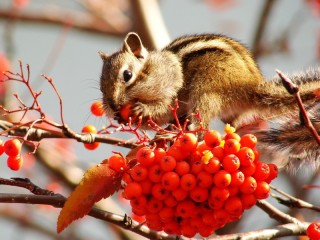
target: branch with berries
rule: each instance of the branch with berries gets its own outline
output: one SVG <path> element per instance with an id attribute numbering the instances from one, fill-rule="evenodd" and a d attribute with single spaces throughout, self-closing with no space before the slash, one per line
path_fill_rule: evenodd
<path id="1" fill-rule="evenodd" d="M 30 82 L 30 67 L 26 65 L 26 73 L 20 61 L 20 73 L 7 72 L 5 81 L 17 81 L 26 87 L 32 100 L 28 105 L 17 94 L 13 94 L 18 106 L 12 110 L 1 106 L 5 120 L 0 120 L 0 126 L 3 130 L 0 135 L 9 138 L 5 143 L 0 143 L 0 155 L 4 152 L 8 155 L 8 165 L 13 170 L 20 170 L 22 162 L 21 151 L 22 144 L 28 145 L 31 154 L 37 154 L 39 144 L 43 138 L 71 138 L 83 143 L 87 149 L 94 150 L 102 143 L 121 144 L 132 149 L 126 157 L 117 152 L 97 165 L 89 168 L 78 185 L 67 199 L 62 196 L 38 187 L 26 179 L 0 179 L 0 184 L 26 188 L 35 195 L 0 194 L 0 202 L 35 204 L 46 204 L 62 208 L 58 220 L 57 231 L 61 232 L 76 220 L 88 215 L 110 222 L 152 239 L 171 239 L 193 237 L 198 234 L 205 238 L 213 235 L 215 231 L 232 222 L 240 220 L 244 211 L 250 209 L 256 205 L 282 225 L 273 229 L 257 230 L 253 232 L 219 236 L 219 239 L 230 239 L 249 236 L 253 239 L 264 237 L 274 237 L 304 234 L 308 226 L 314 229 L 318 225 L 302 222 L 277 209 L 262 199 L 270 197 L 270 182 L 278 176 L 278 169 L 275 164 L 262 162 L 259 158 L 260 154 L 256 147 L 257 139 L 253 134 L 238 135 L 233 127 L 226 125 L 224 136 L 215 130 L 203 129 L 201 122 L 201 116 L 199 112 L 193 116 L 200 122 L 198 130 L 188 130 L 188 120 L 181 124 L 177 115 L 178 101 L 175 102 L 175 106 L 169 106 L 176 122 L 168 128 L 164 128 L 153 121 L 151 115 L 148 121 L 150 128 L 160 135 L 166 134 L 166 138 L 151 139 L 146 132 L 140 129 L 142 117 L 131 118 L 123 109 L 122 117 L 129 121 L 125 124 L 116 124 L 111 121 L 108 127 L 98 130 L 92 125 L 84 126 L 81 133 L 74 132 L 66 125 L 63 115 L 63 101 L 51 77 L 42 75 L 55 92 L 60 106 L 60 123 L 48 119 L 43 111 L 39 98 L 43 93 L 34 91 Z M 140 217 L 140 222 L 132 221 L 131 217 L 118 215 L 93 208 L 94 204 L 104 198 L 108 198 L 120 190 L 123 198 L 129 201 L 133 215 Z M 128 141 L 112 138 L 108 135 L 120 131 L 134 134 L 135 141 Z M 104 116 L 102 102 L 94 102 L 91 107 L 92 114 L 98 117 Z M 295 199 L 300 205 L 290 205 L 290 207 L 312 207 L 301 200 Z M 9 117 L 13 114 L 20 114 L 19 121 L 12 121 Z M 32 120 L 28 119 L 28 115 L 32 111 L 39 115 Z M 200 142 L 196 135 L 201 132 L 205 138 Z M 281 226 L 290 227 L 290 230 L 281 230 Z"/>

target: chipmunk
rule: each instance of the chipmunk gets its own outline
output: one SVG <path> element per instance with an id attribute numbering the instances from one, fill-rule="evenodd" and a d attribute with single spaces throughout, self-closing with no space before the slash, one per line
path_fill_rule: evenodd
<path id="1" fill-rule="evenodd" d="M 103 102 L 106 114 L 115 118 L 120 122 L 124 121 L 119 114 L 120 108 L 131 102 L 131 116 L 142 116 L 142 122 L 145 127 L 150 114 L 154 122 L 161 125 L 173 122 L 173 117 L 168 105 L 174 105 L 174 100 L 178 99 L 179 103 L 178 116 L 182 119 L 190 119 L 195 128 L 200 124 L 192 114 L 199 110 L 201 115 L 203 127 L 207 128 L 211 119 L 220 118 L 223 122 L 228 123 L 237 128 L 257 115 L 261 119 L 268 119 L 289 113 L 298 116 L 299 112 L 296 101 L 286 90 L 282 85 L 278 76 L 270 81 L 266 81 L 262 75 L 256 62 L 248 49 L 238 41 L 222 35 L 208 34 L 185 36 L 178 38 L 161 50 L 148 51 L 143 45 L 139 35 L 131 32 L 125 37 L 123 46 L 121 50 L 111 55 L 100 52 L 103 63 L 100 86 L 103 97 Z M 320 86 L 320 69 L 301 75 L 293 75 L 294 82 L 299 85 L 302 101 L 306 104 L 314 104 L 319 101 L 312 92 Z M 272 139 L 264 138 L 268 142 Z"/>

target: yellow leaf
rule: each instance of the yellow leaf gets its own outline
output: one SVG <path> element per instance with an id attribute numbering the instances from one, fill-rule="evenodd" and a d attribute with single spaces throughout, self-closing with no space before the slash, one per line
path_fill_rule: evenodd
<path id="1" fill-rule="evenodd" d="M 60 212 L 57 223 L 57 232 L 59 233 L 63 231 L 66 227 L 74 221 L 84 216 L 89 213 L 94 204 L 103 198 L 107 198 L 115 192 L 119 190 L 121 186 L 121 178 L 123 173 L 119 173 L 109 168 L 109 166 L 106 161 L 93 167 L 88 170 L 84 175 L 81 181 L 75 189 L 68 198 Z"/>

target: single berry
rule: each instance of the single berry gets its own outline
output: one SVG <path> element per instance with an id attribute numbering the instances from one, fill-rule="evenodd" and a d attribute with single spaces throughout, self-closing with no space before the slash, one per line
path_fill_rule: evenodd
<path id="1" fill-rule="evenodd" d="M 190 169 L 190 166 L 188 162 L 184 161 L 181 161 L 176 163 L 175 172 L 180 176 L 182 176 L 188 173 L 189 173 Z"/>
<path id="2" fill-rule="evenodd" d="M 18 171 L 21 167 L 23 163 L 23 159 L 21 155 L 17 155 L 15 156 L 9 156 L 7 160 L 7 165 L 10 169 L 14 171 Z"/>
<path id="3" fill-rule="evenodd" d="M 91 125 L 87 125 L 83 127 L 82 130 L 83 133 L 95 133 L 93 134 L 97 133 L 97 130 L 95 126 Z"/>
<path id="4" fill-rule="evenodd" d="M 239 158 L 235 155 L 233 154 L 229 154 L 224 157 L 222 161 L 222 167 L 227 171 L 231 173 L 237 171 L 240 166 L 240 162 Z"/>
<path id="5" fill-rule="evenodd" d="M 126 169 L 126 159 L 122 156 L 119 154 L 115 154 L 111 156 L 108 161 L 109 165 L 109 167 L 117 172 L 120 172 Z"/>
<path id="6" fill-rule="evenodd" d="M 170 171 L 174 170 L 176 166 L 176 161 L 174 157 L 170 156 L 164 156 L 160 161 L 160 166 L 162 170 L 167 172 Z"/>
<path id="7" fill-rule="evenodd" d="M 237 155 L 240 160 L 240 162 L 242 166 L 246 166 L 250 165 L 254 162 L 255 158 L 255 157 L 254 153 L 252 149 L 247 147 L 242 147 L 238 152 L 236 155 Z"/>
<path id="8" fill-rule="evenodd" d="M 241 146 L 240 145 L 239 141 L 238 141 L 234 139 L 229 139 L 225 141 L 224 148 L 224 152 L 226 155 L 229 154 L 237 154 L 237 153 L 240 149 Z"/>
<path id="9" fill-rule="evenodd" d="M 257 181 L 257 186 L 255 191 L 254 192 L 255 197 L 258 199 L 267 199 L 265 198 L 269 197 L 270 193 L 270 188 L 269 184 L 264 181 Z"/>
<path id="10" fill-rule="evenodd" d="M 142 166 L 141 164 L 139 164 L 135 165 L 130 171 L 130 174 L 133 180 L 139 182 L 145 180 L 148 176 L 148 170 L 147 168 Z"/>
<path id="11" fill-rule="evenodd" d="M 238 134 L 233 132 L 234 133 L 228 133 L 224 136 L 224 140 L 233 139 L 239 142 L 241 138 L 240 137 Z"/>
<path id="12" fill-rule="evenodd" d="M 193 188 L 190 192 L 190 198 L 194 201 L 198 203 L 203 202 L 207 200 L 209 195 L 208 190 L 207 188 L 197 187 L 195 188 Z"/>
<path id="13" fill-rule="evenodd" d="M 214 186 L 216 187 L 211 188 L 210 193 L 210 198 L 216 201 L 220 201 L 222 202 L 229 198 L 230 194 L 230 192 L 228 188 L 221 188 Z"/>
<path id="14" fill-rule="evenodd" d="M 254 148 L 257 142 L 257 137 L 252 134 L 246 134 L 242 136 L 240 140 L 240 143 L 242 147 L 248 147 L 252 149 L 253 148 Z"/>
<path id="15" fill-rule="evenodd" d="M 213 180 L 213 178 L 211 174 L 210 174 L 205 171 L 201 171 L 197 176 L 197 185 L 204 188 L 208 188 L 212 186 Z"/>
<path id="16" fill-rule="evenodd" d="M 262 181 L 268 178 L 270 173 L 270 169 L 268 164 L 263 162 L 257 162 L 255 163 L 256 167 L 256 170 L 254 174 L 252 176 L 258 181 Z"/>
<path id="17" fill-rule="evenodd" d="M 242 203 L 243 209 L 249 209 L 251 208 L 256 204 L 257 200 L 257 199 L 254 194 L 241 194 L 240 198 Z"/>
<path id="18" fill-rule="evenodd" d="M 96 101 L 92 103 L 90 107 L 90 110 L 93 115 L 100 117 L 104 115 L 103 103 L 100 101 Z"/>
<path id="19" fill-rule="evenodd" d="M 219 170 L 214 176 L 213 180 L 215 185 L 218 187 L 222 187 L 221 188 L 229 186 L 231 182 L 231 175 L 228 171 L 224 170 Z"/>
<path id="20" fill-rule="evenodd" d="M 4 144 L 2 140 L 0 138 L 0 157 L 4 152 Z"/>
<path id="21" fill-rule="evenodd" d="M 20 153 L 22 145 L 20 141 L 21 140 L 19 140 L 15 138 L 11 138 L 13 139 L 8 139 L 4 144 L 3 149 L 4 147 L 4 152 L 9 156 L 16 156 Z"/>
<path id="22" fill-rule="evenodd" d="M 181 177 L 180 184 L 181 188 L 186 191 L 190 191 L 194 188 L 196 187 L 197 183 L 196 177 L 193 174 L 189 173 L 187 174 L 186 174 Z"/>
<path id="23" fill-rule="evenodd" d="M 138 197 L 142 195 L 142 188 L 140 184 L 136 182 L 130 182 L 132 183 L 128 183 L 124 189 L 124 195 L 126 199 L 130 200 Z"/>
<path id="24" fill-rule="evenodd" d="M 136 155 L 137 160 L 142 166 L 147 167 L 151 165 L 154 162 L 155 158 L 155 154 L 153 150 L 150 147 L 146 146 L 139 149 Z"/>
<path id="25" fill-rule="evenodd" d="M 240 191 L 245 194 L 249 194 L 254 192 L 255 191 L 257 187 L 257 183 L 255 179 L 252 177 L 250 176 L 245 178 L 243 183 L 240 187 Z"/>
<path id="26" fill-rule="evenodd" d="M 162 201 L 163 200 L 169 196 L 169 192 L 162 184 L 158 183 L 156 184 L 154 184 L 151 191 L 153 197 L 158 200 Z"/>
<path id="27" fill-rule="evenodd" d="M 209 146 L 211 148 L 215 147 L 219 145 L 222 139 L 221 135 L 218 131 L 214 130 L 209 130 L 211 131 L 207 131 L 204 136 L 204 140 L 207 146 Z"/>
<path id="28" fill-rule="evenodd" d="M 179 187 L 180 182 L 180 178 L 178 174 L 175 172 L 166 172 L 162 177 L 161 183 L 162 181 L 162 186 L 167 190 L 173 191 L 174 190 Z"/>
<path id="29" fill-rule="evenodd" d="M 245 176 L 242 171 L 237 170 L 237 171 L 231 173 L 231 181 L 230 186 L 234 187 L 238 187 L 243 184 L 245 177 Z"/>
<path id="30" fill-rule="evenodd" d="M 195 150 L 197 148 L 198 140 L 196 136 L 192 133 L 185 133 L 178 139 L 180 140 L 180 144 L 181 148 L 183 151 L 187 151 L 191 152 Z"/>
<path id="31" fill-rule="evenodd" d="M 203 169 L 207 172 L 211 174 L 218 172 L 220 169 L 221 164 L 219 159 L 215 157 L 212 157 L 208 162 L 208 163 L 203 166 Z"/>
<path id="32" fill-rule="evenodd" d="M 307 236 L 311 239 L 309 240 L 319 240 L 320 238 L 320 222 L 315 222 L 311 223 L 308 227 L 306 231 Z"/>

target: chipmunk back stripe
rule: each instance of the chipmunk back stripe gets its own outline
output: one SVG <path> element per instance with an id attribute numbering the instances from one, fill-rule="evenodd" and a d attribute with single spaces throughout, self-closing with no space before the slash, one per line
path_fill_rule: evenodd
<path id="1" fill-rule="evenodd" d="M 176 53 L 181 49 L 184 47 L 194 43 L 196 43 L 200 41 L 203 42 L 205 42 L 209 40 L 214 40 L 222 37 L 219 35 L 210 34 L 208 35 L 193 35 L 181 37 L 175 40 L 166 47 L 166 50 L 170 50 L 172 52 Z"/>

